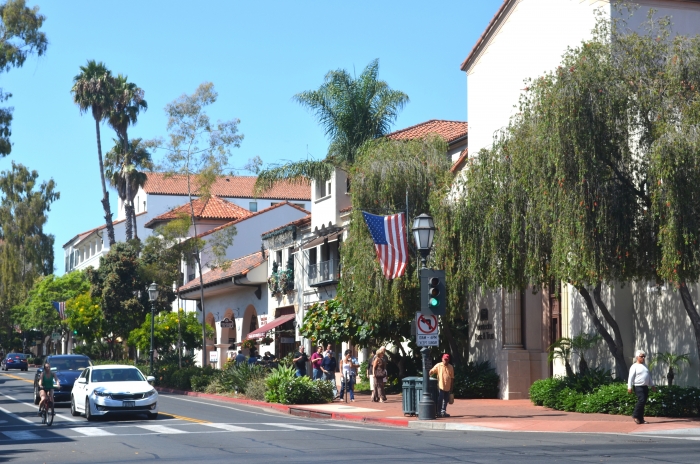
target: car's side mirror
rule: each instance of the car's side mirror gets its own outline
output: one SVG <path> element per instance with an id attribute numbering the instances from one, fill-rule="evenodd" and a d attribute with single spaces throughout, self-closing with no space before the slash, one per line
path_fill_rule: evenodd
<path id="1" fill-rule="evenodd" d="M 153 384 L 155 381 L 155 377 L 153 376 L 147 376 L 147 381 L 149 384 Z"/>
<path id="2" fill-rule="evenodd" d="M 87 382 L 87 379 L 83 377 L 77 379 L 77 383 L 84 384 L 88 383 Z"/>

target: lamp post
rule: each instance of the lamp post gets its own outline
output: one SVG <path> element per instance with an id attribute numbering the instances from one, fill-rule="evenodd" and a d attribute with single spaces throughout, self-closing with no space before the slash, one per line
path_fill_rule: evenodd
<path id="1" fill-rule="evenodd" d="M 426 264 L 433 242 L 435 232 L 435 228 L 433 218 L 424 213 L 415 218 L 413 224 L 413 233 L 416 246 L 421 256 L 421 270 L 427 269 Z M 419 401 L 418 408 L 418 420 L 435 420 L 435 404 L 430 395 L 429 388 L 429 381 L 428 358 L 429 351 L 428 347 L 423 347 L 421 351 L 423 363 L 423 380 L 422 395 Z"/>
<path id="2" fill-rule="evenodd" d="M 154 375 L 154 328 L 155 306 L 155 302 L 158 297 L 158 286 L 154 281 L 148 288 L 148 292 L 149 300 L 151 303 L 151 323 L 150 346 L 150 375 Z"/>

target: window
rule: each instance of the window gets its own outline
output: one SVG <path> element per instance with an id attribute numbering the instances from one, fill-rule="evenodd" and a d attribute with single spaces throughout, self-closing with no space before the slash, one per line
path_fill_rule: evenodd
<path id="1" fill-rule="evenodd" d="M 323 198 L 330 195 L 331 193 L 332 183 L 330 180 L 324 183 L 317 183 L 316 186 L 316 198 L 318 199 Z"/>
<path id="2" fill-rule="evenodd" d="M 282 252 L 283 251 L 279 250 L 277 251 L 276 252 L 276 257 L 275 261 L 281 269 L 282 265 Z"/>
<path id="3" fill-rule="evenodd" d="M 288 258 L 287 263 L 287 269 L 292 270 L 293 272 L 294 268 L 294 248 L 290 247 L 287 254 Z"/>
<path id="4" fill-rule="evenodd" d="M 65 272 L 68 272 L 70 268 L 69 267 L 69 256 L 65 256 Z"/>
<path id="5" fill-rule="evenodd" d="M 74 266 L 74 253 L 72 250 L 71 253 L 69 255 L 69 266 L 68 268 L 69 270 L 73 268 Z"/>
<path id="6" fill-rule="evenodd" d="M 253 201 L 249 202 L 249 210 L 252 212 L 257 212 L 258 210 L 258 206 L 256 201 Z"/>
<path id="7" fill-rule="evenodd" d="M 309 249 L 309 264 L 311 264 L 312 265 L 317 263 L 317 248 L 315 247 Z"/>

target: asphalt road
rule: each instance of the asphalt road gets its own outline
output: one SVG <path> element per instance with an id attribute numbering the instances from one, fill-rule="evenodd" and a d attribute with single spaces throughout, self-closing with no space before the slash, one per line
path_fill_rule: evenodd
<path id="1" fill-rule="evenodd" d="M 699 463 L 700 436 L 658 437 L 603 434 L 577 434 L 453 431 L 423 431 L 336 421 L 306 419 L 233 404 L 160 394 L 160 418 L 154 421 L 138 417 L 88 423 L 83 417 L 72 417 L 67 406 L 58 408 L 53 427 L 42 426 L 32 401 L 32 382 L 34 371 L 0 373 L 0 463 L 120 463 L 158 460 L 162 462 L 251 463 L 305 462 L 372 463 L 410 462 L 433 463 L 465 462 L 484 463 L 612 462 L 619 463 L 672 462 Z"/>

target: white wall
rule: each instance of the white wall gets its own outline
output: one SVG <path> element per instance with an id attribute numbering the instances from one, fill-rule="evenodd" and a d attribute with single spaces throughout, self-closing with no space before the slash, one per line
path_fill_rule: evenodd
<path id="1" fill-rule="evenodd" d="M 312 231 L 325 225 L 327 228 L 329 223 L 336 225 L 341 222 L 340 214 L 340 210 L 351 206 L 351 199 L 350 195 L 347 191 L 347 173 L 337 168 L 330 179 L 331 185 L 331 194 L 323 196 L 318 195 L 317 183 L 313 180 L 311 187 L 312 218 L 311 227 Z"/>

